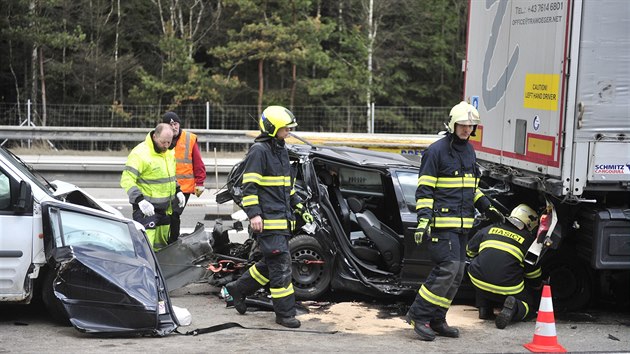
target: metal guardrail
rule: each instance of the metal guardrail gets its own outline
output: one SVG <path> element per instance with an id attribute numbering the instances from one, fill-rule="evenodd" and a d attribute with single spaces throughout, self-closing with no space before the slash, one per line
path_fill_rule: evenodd
<path id="1" fill-rule="evenodd" d="M 84 188 L 117 187 L 127 157 L 87 156 L 65 156 L 23 155 L 22 159 L 44 175 L 49 180 L 60 179 Z M 429 145 L 440 138 L 440 135 L 430 135 L 410 134 L 406 135 L 384 134 L 304 132 L 298 131 L 295 135 L 315 145 L 348 146 L 405 154 L 417 155 Z M 144 128 L 76 127 L 32 127 L 0 126 L 0 139 L 23 140 L 32 139 L 82 141 L 143 141 L 149 131 Z M 251 144 L 259 132 L 247 130 L 216 130 L 190 129 L 197 135 L 200 144 L 206 143 Z M 224 159 L 212 160 L 204 157 L 207 173 L 206 185 L 210 188 L 222 187 L 230 170 L 241 159 Z M 287 143 L 303 143 L 293 137 L 289 137 Z"/>
<path id="2" fill-rule="evenodd" d="M 0 126 L 0 140 L 8 139 L 13 140 L 36 140 L 92 141 L 140 142 L 144 140 L 149 130 L 145 128 L 80 127 Z M 294 134 L 314 144 L 323 145 L 340 145 L 403 153 L 410 153 L 410 151 L 421 151 L 440 137 L 439 135 L 417 134 L 377 134 L 355 133 L 330 133 L 297 131 Z M 189 131 L 197 134 L 199 144 L 211 143 L 218 144 L 237 144 L 250 145 L 259 132 L 250 130 L 220 130 L 190 129 Z M 288 138 L 288 143 L 301 143 L 298 139 Z"/>

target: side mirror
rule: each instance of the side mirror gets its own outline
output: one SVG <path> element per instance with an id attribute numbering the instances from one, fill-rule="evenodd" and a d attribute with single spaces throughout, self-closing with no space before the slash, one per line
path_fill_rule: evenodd
<path id="1" fill-rule="evenodd" d="M 25 181 L 21 181 L 20 183 L 17 200 L 14 206 L 14 212 L 19 213 L 23 213 L 32 212 L 33 200 L 31 187 L 29 183 Z"/>

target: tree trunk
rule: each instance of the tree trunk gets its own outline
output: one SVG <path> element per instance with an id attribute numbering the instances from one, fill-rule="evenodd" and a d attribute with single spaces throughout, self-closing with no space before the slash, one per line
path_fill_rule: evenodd
<path id="1" fill-rule="evenodd" d="M 43 50 L 40 46 L 39 51 L 39 65 L 41 85 L 42 110 L 42 116 L 41 121 L 42 121 L 41 125 L 46 126 L 47 124 L 46 119 L 47 121 L 46 106 L 46 89 L 45 82 L 44 65 L 43 54 Z"/>
<path id="2" fill-rule="evenodd" d="M 262 108 L 263 94 L 264 86 L 263 67 L 264 61 L 263 59 L 259 59 L 258 68 L 259 87 L 258 94 L 258 115 L 259 117 L 262 113 Z"/>
<path id="3" fill-rule="evenodd" d="M 373 71 L 372 65 L 373 55 L 373 46 L 374 42 L 375 32 L 373 21 L 373 0 L 369 0 L 368 21 L 368 48 L 367 46 L 368 58 L 367 68 L 368 74 L 368 83 L 366 95 L 367 117 L 366 121 L 367 123 L 367 129 L 366 129 L 368 133 L 373 133 L 371 130 L 371 102 L 372 98 L 371 95 L 372 91 Z"/>

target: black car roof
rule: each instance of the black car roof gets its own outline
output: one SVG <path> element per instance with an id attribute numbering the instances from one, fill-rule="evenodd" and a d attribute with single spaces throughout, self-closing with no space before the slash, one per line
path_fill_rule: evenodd
<path id="1" fill-rule="evenodd" d="M 349 147 L 337 146 L 313 146 L 298 144 L 288 145 L 289 150 L 296 154 L 303 155 L 308 155 L 312 158 L 317 157 L 324 158 L 330 160 L 336 160 L 348 164 L 364 165 L 386 167 L 419 168 L 421 162 L 411 160 L 400 154 Z"/>

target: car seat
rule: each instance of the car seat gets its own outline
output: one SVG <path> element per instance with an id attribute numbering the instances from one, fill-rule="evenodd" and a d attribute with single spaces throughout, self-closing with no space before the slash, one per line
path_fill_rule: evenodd
<path id="1" fill-rule="evenodd" d="M 380 253 L 382 260 L 385 265 L 387 270 L 395 273 L 399 271 L 401 267 L 402 255 L 402 246 L 399 239 L 399 235 L 393 230 L 386 225 L 380 222 L 374 214 L 370 210 L 366 210 L 365 201 L 355 197 L 349 197 L 347 201 L 350 208 L 355 215 L 360 228 L 366 236 L 376 247 Z"/>
<path id="2" fill-rule="evenodd" d="M 349 236 L 350 232 L 350 210 L 347 202 L 343 196 L 338 186 L 334 182 L 334 178 L 329 172 L 325 171 L 320 171 L 318 174 L 319 179 L 323 184 L 327 186 L 328 191 L 331 203 L 334 207 L 343 228 L 345 234 Z"/>

